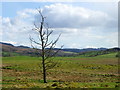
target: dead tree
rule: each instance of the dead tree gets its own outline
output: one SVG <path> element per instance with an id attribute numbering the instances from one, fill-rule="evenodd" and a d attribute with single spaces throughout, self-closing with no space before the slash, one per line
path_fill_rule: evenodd
<path id="1" fill-rule="evenodd" d="M 42 61 L 41 65 L 42 63 L 42 67 L 43 77 L 44 83 L 47 83 L 46 76 L 47 70 L 50 69 L 51 69 L 57 65 L 58 64 L 51 59 L 53 57 L 54 57 L 63 46 L 59 47 L 61 48 L 57 50 L 54 50 L 55 47 L 57 42 L 59 39 L 60 35 L 58 36 L 56 40 L 53 41 L 52 39 L 50 42 L 49 38 L 50 36 L 53 32 L 54 31 L 49 29 L 51 28 L 47 25 L 49 24 L 45 24 L 45 18 L 47 17 L 44 17 L 41 11 L 42 10 L 38 10 L 39 13 L 41 17 L 41 21 L 40 26 L 38 26 L 34 23 L 35 28 L 33 30 L 37 31 L 38 33 L 38 35 L 39 41 L 37 41 L 30 37 L 31 44 L 34 49 L 39 53 L 40 53 L 41 58 L 42 56 Z M 33 47 L 32 43 L 37 44 L 39 46 L 41 46 L 41 50 L 36 49 L 34 46 Z"/>

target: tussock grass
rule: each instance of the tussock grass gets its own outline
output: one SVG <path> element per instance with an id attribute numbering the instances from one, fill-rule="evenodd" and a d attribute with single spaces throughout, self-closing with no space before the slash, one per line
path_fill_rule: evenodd
<path id="1" fill-rule="evenodd" d="M 41 58 L 35 57 L 24 56 L 10 57 L 3 57 L 3 68 L 2 66 L 3 74 L 3 88 L 116 88 L 114 87 L 118 88 L 119 81 L 118 80 L 118 58 L 114 57 L 114 54 L 110 54 L 112 55 L 106 55 L 94 57 L 79 57 L 81 56 L 75 57 L 55 57 L 53 61 L 58 62 L 58 65 L 54 68 L 48 71 L 47 73 L 47 77 L 48 83 L 44 84 L 42 78 L 42 73 L 41 68 L 37 65 L 41 62 Z"/>

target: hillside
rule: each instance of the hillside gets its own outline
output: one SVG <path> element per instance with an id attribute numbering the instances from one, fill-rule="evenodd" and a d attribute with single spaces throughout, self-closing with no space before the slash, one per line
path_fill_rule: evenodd
<path id="1" fill-rule="evenodd" d="M 93 51 L 97 51 L 106 50 L 106 48 L 88 48 L 80 49 L 76 49 L 72 48 L 74 49 L 70 48 L 65 48 L 67 49 L 61 49 L 64 51 L 74 52 L 78 53 L 83 52 Z"/>
<path id="2" fill-rule="evenodd" d="M 56 56 L 76 56 L 89 57 L 93 57 L 106 54 L 114 53 L 118 53 L 120 50 L 120 48 L 113 48 L 109 49 L 103 48 L 89 48 L 79 49 L 65 48 L 67 49 L 62 49 L 58 52 Z M 22 55 L 27 56 L 40 56 L 40 51 L 42 50 L 38 49 L 36 50 L 27 46 L 15 46 L 9 43 L 6 43 L 0 42 L 0 50 L 2 51 L 2 55 L 3 57 L 12 56 L 18 56 Z M 54 48 L 53 52 L 57 51 L 59 48 Z M 115 56 L 119 57 L 120 55 L 118 54 Z M 45 48 L 48 49 L 50 48 Z"/>
<path id="3" fill-rule="evenodd" d="M 2 48 L 0 48 L 2 51 L 2 56 L 10 56 L 23 55 L 29 55 L 29 56 L 37 54 L 35 50 L 31 48 L 19 47 L 18 45 L 18 47 L 11 44 L 5 43 L 0 43 L 0 46 L 2 46 Z"/>
<path id="4" fill-rule="evenodd" d="M 116 57 L 120 57 L 119 53 L 120 54 L 120 48 L 111 48 L 112 49 L 100 50 L 100 51 L 88 51 L 88 52 L 81 52 L 81 53 L 79 53 L 79 56 L 85 56 L 85 57 L 95 57 L 95 56 L 107 55 L 107 54 L 115 54 Z M 115 54 L 116 53 L 116 54 Z"/>
<path id="5" fill-rule="evenodd" d="M 0 42 L 0 50 L 2 51 L 2 55 L 3 57 L 10 56 L 16 56 L 20 55 L 31 56 L 40 56 L 40 54 L 41 50 L 39 49 L 36 50 L 32 48 L 25 46 L 15 46 L 11 44 L 7 43 Z M 74 56 L 79 54 L 72 52 L 71 52 L 60 50 L 57 54 L 57 56 Z M 52 51 L 54 52 L 57 50 Z"/>

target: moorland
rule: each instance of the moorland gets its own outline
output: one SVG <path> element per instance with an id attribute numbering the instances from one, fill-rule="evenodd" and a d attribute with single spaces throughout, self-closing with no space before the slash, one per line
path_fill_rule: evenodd
<path id="1" fill-rule="evenodd" d="M 67 53 L 67 55 L 61 56 L 59 56 L 59 55 L 53 58 L 54 62 L 55 62 L 59 63 L 53 68 L 47 71 L 47 83 L 43 83 L 41 67 L 40 69 L 39 65 L 37 65 L 41 63 L 41 57 L 34 56 L 25 54 L 26 55 L 22 55 L 19 53 L 7 51 L 3 51 L 2 54 L 5 56 L 2 56 L 2 68 L 1 66 L 2 74 L 2 88 L 49 88 L 47 89 L 52 88 L 119 88 L 119 85 L 120 83 L 118 79 L 119 78 L 118 69 L 119 65 L 118 64 L 119 53 L 119 48 L 111 48 L 113 49 L 97 50 L 89 51 L 77 53 L 64 51 L 64 54 Z M 69 52 L 70 55 L 68 55 Z"/>

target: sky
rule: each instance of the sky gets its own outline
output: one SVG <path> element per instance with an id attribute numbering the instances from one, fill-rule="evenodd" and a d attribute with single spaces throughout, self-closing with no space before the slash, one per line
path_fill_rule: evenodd
<path id="1" fill-rule="evenodd" d="M 0 33 L 0 37 L 2 37 L 2 42 L 10 43 L 16 45 L 16 46 L 21 45 L 30 46 L 31 42 L 30 44 L 29 36 L 32 36 L 35 40 L 39 40 L 37 38 L 37 33 L 31 29 L 34 28 L 34 23 L 39 23 L 40 21 L 40 16 L 37 10 L 39 8 L 41 8 L 43 15 L 46 17 L 45 22 L 49 24 L 49 25 L 53 31 L 53 32 L 50 38 L 51 40 L 55 40 L 61 32 L 61 36 L 56 46 L 58 48 L 62 45 L 64 45 L 64 48 L 100 48 L 102 47 L 107 48 L 118 47 L 118 3 L 116 2 L 2 2 L 2 12 L 2 16 L 0 13 L 0 18 L 2 21 L 2 25 L 0 26 L 0 30 L 2 30 Z"/>

